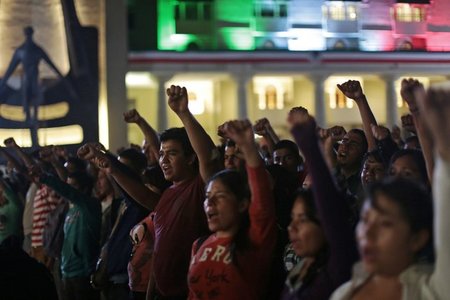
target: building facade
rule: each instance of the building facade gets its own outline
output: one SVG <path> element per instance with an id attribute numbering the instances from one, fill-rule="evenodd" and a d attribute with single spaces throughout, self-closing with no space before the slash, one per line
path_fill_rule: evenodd
<path id="1" fill-rule="evenodd" d="M 157 1 L 157 51 L 130 53 L 127 80 L 129 107 L 136 107 L 159 130 L 180 124 L 174 115 L 167 110 L 165 90 L 171 84 L 185 85 L 190 92 L 190 107 L 211 135 L 215 136 L 217 126 L 229 119 L 246 117 L 253 121 L 263 117 L 269 118 L 279 135 L 288 137 L 285 119 L 290 107 L 301 105 L 308 108 L 322 126 L 343 125 L 348 128 L 360 126 L 361 122 L 356 106 L 339 92 L 336 85 L 350 79 L 360 80 L 379 123 L 391 126 L 399 124 L 400 116 L 408 111 L 399 94 L 401 78 L 417 77 L 427 86 L 449 79 L 450 71 L 450 18 L 450 1 L 442 0 L 369 0 L 363 1 L 269 0 L 240 1 L 234 0 L 177 1 Z M 142 137 L 136 128 L 132 126 L 128 128 L 128 137 L 137 143 Z"/>

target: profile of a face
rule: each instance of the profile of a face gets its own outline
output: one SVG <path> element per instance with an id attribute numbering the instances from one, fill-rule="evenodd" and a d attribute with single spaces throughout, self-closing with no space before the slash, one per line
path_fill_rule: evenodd
<path id="1" fill-rule="evenodd" d="M 362 208 L 360 218 L 356 230 L 356 236 L 361 259 L 365 270 L 369 273 L 390 276 L 398 275 L 414 262 L 419 251 L 424 248 L 429 238 L 429 232 L 425 229 L 414 232 L 411 227 L 400 206 L 390 197 L 382 193 L 377 193 L 373 199 L 366 200 Z"/>

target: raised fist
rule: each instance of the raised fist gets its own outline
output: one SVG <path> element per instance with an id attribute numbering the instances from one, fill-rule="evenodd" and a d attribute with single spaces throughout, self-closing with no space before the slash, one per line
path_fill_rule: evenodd
<path id="1" fill-rule="evenodd" d="M 188 105 L 188 95 L 187 91 L 185 87 L 176 86 L 172 85 L 171 87 L 166 90 L 167 96 L 169 97 L 168 102 L 169 107 L 177 114 L 179 114 L 190 111 L 189 110 Z"/>
<path id="2" fill-rule="evenodd" d="M 293 107 L 288 114 L 288 116 L 287 120 L 290 128 L 291 128 L 296 125 L 306 123 L 311 118 L 309 114 L 307 109 L 303 107 Z"/>
<path id="3" fill-rule="evenodd" d="M 253 126 L 253 129 L 256 134 L 263 136 L 268 134 L 268 128 L 270 127 L 270 123 L 268 119 L 267 118 L 264 118 L 257 120 Z"/>
<path id="4" fill-rule="evenodd" d="M 356 101 L 359 101 L 364 95 L 359 81 L 351 80 L 348 81 L 342 84 L 338 84 L 337 86 L 342 93 L 347 97 Z"/>
<path id="5" fill-rule="evenodd" d="M 132 109 L 132 110 L 125 112 L 123 114 L 124 121 L 127 123 L 136 123 L 140 120 L 141 116 L 139 114 L 136 109 Z"/>
<path id="6" fill-rule="evenodd" d="M 390 132 L 389 129 L 383 126 L 382 126 L 371 124 L 371 128 L 374 138 L 379 141 L 384 139 L 390 136 Z"/>
<path id="7" fill-rule="evenodd" d="M 224 124 L 224 131 L 227 137 L 233 140 L 238 146 L 250 143 L 254 143 L 254 133 L 252 127 L 252 125 L 248 119 L 244 120 L 237 120 L 229 121 Z"/>

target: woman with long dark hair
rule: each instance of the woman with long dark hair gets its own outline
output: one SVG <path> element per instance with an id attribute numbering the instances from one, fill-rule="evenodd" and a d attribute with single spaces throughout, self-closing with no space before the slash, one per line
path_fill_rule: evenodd
<path id="1" fill-rule="evenodd" d="M 275 210 L 269 177 L 256 147 L 251 122 L 246 121 L 228 121 L 223 128 L 227 136 L 233 140 L 242 152 L 244 156 L 248 178 L 248 183 L 238 171 L 224 170 L 214 175 L 207 184 L 204 207 L 211 235 L 201 238 L 194 242 L 192 249 L 191 265 L 188 273 L 189 299 L 262 299 L 267 292 L 270 270 L 277 237 Z"/>

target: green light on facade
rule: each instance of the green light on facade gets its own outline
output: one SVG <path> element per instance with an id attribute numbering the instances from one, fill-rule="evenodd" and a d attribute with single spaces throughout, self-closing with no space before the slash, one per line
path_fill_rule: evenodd
<path id="1" fill-rule="evenodd" d="M 234 28 L 232 29 L 222 30 L 222 34 L 226 47 L 231 50 L 254 50 L 255 46 L 254 43 L 254 39 L 250 30 L 245 28 Z"/>

